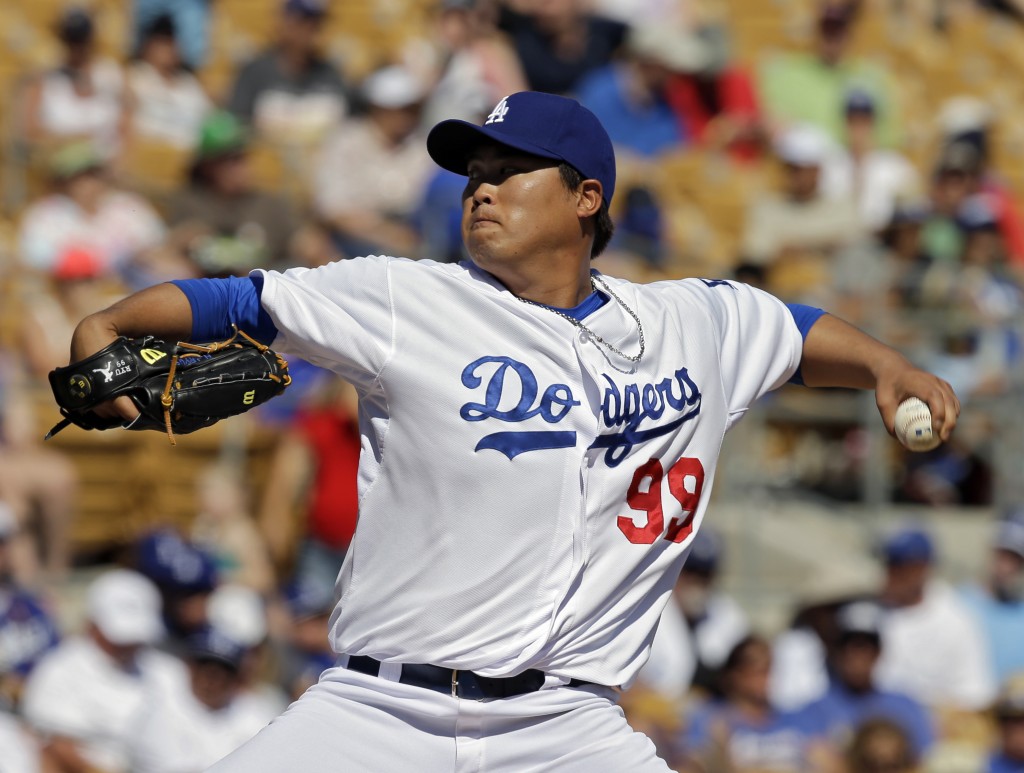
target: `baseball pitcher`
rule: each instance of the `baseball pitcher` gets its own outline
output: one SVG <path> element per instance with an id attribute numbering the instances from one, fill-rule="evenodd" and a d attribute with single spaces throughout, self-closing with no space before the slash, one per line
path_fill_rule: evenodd
<path id="1" fill-rule="evenodd" d="M 379 256 L 227 279 L 173 282 L 146 289 L 80 322 L 73 339 L 71 361 L 84 361 L 122 336 L 201 342 L 223 339 L 236 327 L 264 346 L 303 357 L 348 379 L 359 392 L 362 454 L 359 472 L 360 523 L 338 579 L 329 635 L 338 660 L 307 693 L 251 741 L 213 768 L 217 773 L 308 771 L 667 771 L 650 740 L 630 728 L 616 704 L 617 689 L 629 685 L 648 656 L 655 628 L 709 501 L 723 436 L 761 395 L 788 382 L 875 390 L 882 419 L 891 432 L 897 404 L 913 395 L 929 404 L 936 432 L 945 440 L 954 428 L 960 406 L 950 387 L 875 340 L 818 309 L 785 305 L 770 295 L 732 281 L 693 279 L 639 285 L 601 274 L 590 265 L 613 235 L 608 210 L 616 184 L 612 144 L 595 116 L 572 99 L 525 91 L 503 99 L 480 126 L 450 119 L 433 128 L 427 146 L 438 165 L 466 176 L 461 230 L 471 259 L 457 265 Z M 89 409 L 109 421 L 132 423 L 140 409 L 129 393 Z"/>

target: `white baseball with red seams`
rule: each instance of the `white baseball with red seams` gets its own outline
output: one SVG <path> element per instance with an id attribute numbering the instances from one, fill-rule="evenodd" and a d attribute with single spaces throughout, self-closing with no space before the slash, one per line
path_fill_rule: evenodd
<path id="1" fill-rule="evenodd" d="M 898 407 L 895 417 L 894 426 L 896 437 L 904 447 L 911 451 L 920 452 L 931 450 L 938 446 L 941 441 L 937 433 L 933 430 L 932 421 L 932 415 L 928 405 L 918 398 L 912 397 L 903 401 Z"/>

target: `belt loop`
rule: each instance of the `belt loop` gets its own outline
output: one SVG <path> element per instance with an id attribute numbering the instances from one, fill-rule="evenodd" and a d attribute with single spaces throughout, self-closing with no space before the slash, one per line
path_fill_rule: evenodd
<path id="1" fill-rule="evenodd" d="M 457 668 L 452 670 L 451 685 L 451 696 L 454 698 L 458 698 L 458 672 Z"/>
<path id="2" fill-rule="evenodd" d="M 378 677 L 394 682 L 399 682 L 401 678 L 402 666 L 400 663 L 386 662 L 380 662 Z"/>

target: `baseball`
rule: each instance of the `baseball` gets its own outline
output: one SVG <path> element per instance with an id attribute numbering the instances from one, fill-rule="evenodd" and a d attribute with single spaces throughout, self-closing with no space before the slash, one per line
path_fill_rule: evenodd
<path id="1" fill-rule="evenodd" d="M 898 407 L 895 417 L 895 433 L 897 438 L 904 447 L 911 451 L 920 452 L 931 450 L 939 445 L 940 441 L 939 435 L 932 430 L 932 417 L 929 407 L 921 400 L 914 396 L 903 401 Z"/>

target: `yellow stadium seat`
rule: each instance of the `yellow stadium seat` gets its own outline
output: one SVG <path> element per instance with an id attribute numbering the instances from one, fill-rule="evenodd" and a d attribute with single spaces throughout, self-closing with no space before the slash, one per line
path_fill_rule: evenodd
<path id="1" fill-rule="evenodd" d="M 155 141 L 135 135 L 127 141 L 117 166 L 126 183 L 144 190 L 163 191 L 174 189 L 183 183 L 191 157 L 191 151 L 161 142 Z"/>

